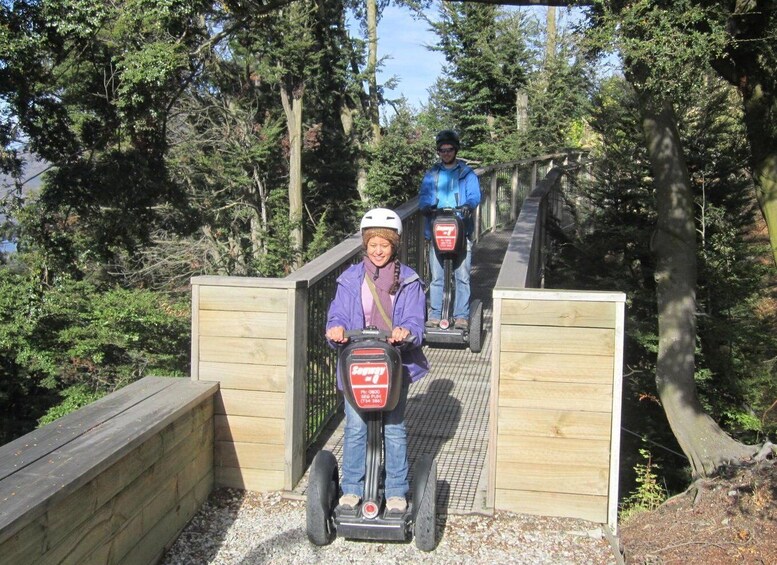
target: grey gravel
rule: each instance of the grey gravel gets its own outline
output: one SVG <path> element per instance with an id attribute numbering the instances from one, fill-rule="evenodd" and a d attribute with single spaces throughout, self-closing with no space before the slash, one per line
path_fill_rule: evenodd
<path id="1" fill-rule="evenodd" d="M 422 552 L 412 543 L 385 543 L 354 541 L 337 538 L 328 546 L 316 547 L 308 541 L 305 529 L 305 501 L 283 498 L 280 492 L 258 493 L 229 489 L 218 489 L 208 499 L 161 561 L 162 565 L 219 564 L 279 564 L 418 563 L 473 564 L 616 564 L 617 560 L 610 545 L 603 537 L 600 525 L 578 520 L 529 516 L 500 511 L 491 516 L 475 514 L 452 514 L 438 517 L 437 547 L 432 552 Z"/>

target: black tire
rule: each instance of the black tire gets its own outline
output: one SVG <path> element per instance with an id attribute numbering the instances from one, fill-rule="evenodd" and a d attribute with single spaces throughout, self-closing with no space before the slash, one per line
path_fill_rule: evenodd
<path id="1" fill-rule="evenodd" d="M 322 450 L 315 457 L 311 465 L 307 493 L 306 518 L 307 534 L 310 542 L 318 546 L 326 545 L 332 542 L 335 536 L 335 529 L 332 519 L 332 515 L 337 499 L 339 476 L 336 459 L 331 452 Z"/>
<path id="2" fill-rule="evenodd" d="M 433 551 L 436 546 L 436 463 L 430 456 L 424 454 L 418 461 L 415 468 L 413 490 L 414 518 L 413 532 L 416 546 L 420 551 Z"/>
<path id="3" fill-rule="evenodd" d="M 469 331 L 469 347 L 471 352 L 478 353 L 482 350 L 482 335 L 483 309 L 482 302 L 478 299 L 474 299 L 471 304 L 471 311 Z"/>

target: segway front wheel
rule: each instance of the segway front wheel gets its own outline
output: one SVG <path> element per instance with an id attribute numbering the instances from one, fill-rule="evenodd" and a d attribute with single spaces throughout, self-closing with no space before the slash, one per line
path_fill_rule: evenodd
<path id="1" fill-rule="evenodd" d="M 436 464 L 431 456 L 424 455 L 417 462 L 414 470 L 413 493 L 414 510 L 415 518 L 413 529 L 415 544 L 418 549 L 424 551 L 432 551 L 436 546 Z"/>
<path id="2" fill-rule="evenodd" d="M 471 310 L 469 330 L 469 347 L 471 352 L 478 353 L 482 350 L 482 335 L 483 307 L 482 302 L 478 299 L 474 299 L 471 304 Z"/>
<path id="3" fill-rule="evenodd" d="M 339 477 L 336 458 L 330 451 L 320 451 L 315 457 L 311 465 L 307 493 L 306 522 L 308 539 L 314 544 L 318 546 L 328 545 L 334 539 L 335 531 L 332 519 L 332 513 L 336 503 Z"/>

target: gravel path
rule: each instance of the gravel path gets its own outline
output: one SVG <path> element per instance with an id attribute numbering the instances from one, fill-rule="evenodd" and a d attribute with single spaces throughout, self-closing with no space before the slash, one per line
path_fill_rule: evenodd
<path id="1" fill-rule="evenodd" d="M 610 545 L 603 537 L 599 525 L 579 520 L 549 518 L 498 512 L 493 517 L 475 514 L 438 516 L 437 548 L 428 554 L 417 549 L 413 543 L 384 543 L 349 541 L 337 537 L 329 546 L 316 547 L 307 540 L 305 528 L 305 502 L 282 498 L 279 492 L 261 494 L 230 489 L 219 489 L 212 494 L 201 510 L 193 519 L 161 562 L 166 565 L 217 564 L 223 565 L 294 564 L 374 564 L 378 563 L 513 564 L 517 565 L 558 564 L 617 564 Z"/>

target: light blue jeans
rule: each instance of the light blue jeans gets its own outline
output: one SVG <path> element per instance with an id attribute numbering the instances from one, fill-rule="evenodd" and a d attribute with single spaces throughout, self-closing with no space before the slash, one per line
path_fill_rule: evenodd
<path id="1" fill-rule="evenodd" d="M 470 314 L 469 302 L 470 298 L 470 280 L 472 248 L 472 241 L 466 238 L 466 255 L 453 262 L 455 284 L 454 288 L 455 292 L 453 311 L 453 319 L 461 318 L 469 320 Z M 430 307 L 428 318 L 437 320 L 441 319 L 444 283 L 444 269 L 441 258 L 436 251 L 433 244 L 430 244 L 429 262 L 431 274 L 430 293 Z"/>
<path id="2" fill-rule="evenodd" d="M 385 486 L 385 498 L 405 497 L 409 489 L 408 475 L 409 467 L 407 449 L 407 436 L 404 416 L 408 393 L 409 383 L 405 381 L 402 387 L 398 404 L 392 411 L 384 414 L 385 469 L 386 473 Z M 356 494 L 360 499 L 364 497 L 367 439 L 367 425 L 361 414 L 345 400 L 345 413 L 346 421 L 344 435 L 341 487 L 343 494 Z"/>

